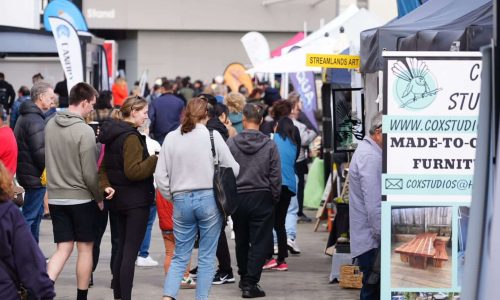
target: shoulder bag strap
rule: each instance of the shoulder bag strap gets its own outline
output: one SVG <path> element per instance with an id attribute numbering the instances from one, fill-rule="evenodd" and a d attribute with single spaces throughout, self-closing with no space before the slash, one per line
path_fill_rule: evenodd
<path id="1" fill-rule="evenodd" d="M 210 138 L 211 144 L 211 149 L 214 161 L 214 165 L 217 165 L 216 158 L 216 153 L 214 143 L 213 130 L 211 129 L 209 129 Z"/>

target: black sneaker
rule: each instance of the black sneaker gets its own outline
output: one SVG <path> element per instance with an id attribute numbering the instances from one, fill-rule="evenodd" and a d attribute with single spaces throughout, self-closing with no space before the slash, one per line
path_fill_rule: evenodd
<path id="1" fill-rule="evenodd" d="M 300 223 L 311 223 L 312 221 L 312 219 L 307 216 L 306 215 L 302 213 L 301 215 L 298 215 L 298 220 L 296 220 Z"/>
<path id="2" fill-rule="evenodd" d="M 242 298 L 252 298 L 265 297 L 266 295 L 264 291 L 262 289 L 258 284 L 257 284 L 247 287 L 244 288 L 242 294 Z"/>
<path id="3" fill-rule="evenodd" d="M 221 285 L 227 283 L 234 283 L 235 281 L 235 279 L 232 273 L 222 273 L 224 272 L 217 271 L 213 279 L 213 282 L 211 282 L 215 285 Z"/>
<path id="4" fill-rule="evenodd" d="M 192 279 L 196 279 L 197 278 L 197 274 L 198 266 L 189 271 L 190 275 L 190 276 Z"/>

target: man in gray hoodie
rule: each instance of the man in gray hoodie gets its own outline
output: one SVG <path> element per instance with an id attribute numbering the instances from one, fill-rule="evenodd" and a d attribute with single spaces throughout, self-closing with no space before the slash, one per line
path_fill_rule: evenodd
<path id="1" fill-rule="evenodd" d="M 259 131 L 259 127 L 262 122 L 261 108 L 254 104 L 246 104 L 243 110 L 243 132 L 226 141 L 235 159 L 240 165 L 240 172 L 237 178 L 237 188 L 238 192 L 237 209 L 232 216 L 234 224 L 237 263 L 240 276 L 240 286 L 243 298 L 265 297 L 265 293 L 258 284 L 266 257 L 272 244 L 272 232 L 274 221 L 274 214 L 275 204 L 280 200 L 281 184 L 281 165 L 277 147 L 271 139 Z"/>
<path id="2" fill-rule="evenodd" d="M 102 195 L 99 189 L 97 171 L 96 138 L 93 129 L 85 123 L 84 119 L 92 112 L 98 93 L 93 87 L 85 83 L 79 83 L 70 90 L 68 111 L 59 112 L 47 123 L 45 131 L 45 156 L 47 175 L 49 207 L 53 225 L 54 242 L 57 243 L 57 249 L 49 262 L 47 270 L 50 278 L 55 282 L 72 252 L 76 240 L 78 253 L 76 272 L 77 276 L 77 300 L 86 299 L 92 266 L 92 254 L 94 235 L 94 223 L 96 212 L 96 202 L 102 210 Z M 110 199 L 115 191 L 111 188 L 107 187 L 105 191 Z"/>

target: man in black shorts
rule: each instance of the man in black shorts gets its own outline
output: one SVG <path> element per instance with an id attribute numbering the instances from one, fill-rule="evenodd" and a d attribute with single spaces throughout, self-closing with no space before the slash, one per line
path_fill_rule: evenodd
<path id="1" fill-rule="evenodd" d="M 77 282 L 77 300 L 87 299 L 88 286 L 92 268 L 92 255 L 94 235 L 94 223 L 96 211 L 96 202 L 102 210 L 102 194 L 99 190 L 97 171 L 96 141 L 93 129 L 85 123 L 84 118 L 90 114 L 96 101 L 97 91 L 91 86 L 85 83 L 79 83 L 70 90 L 68 110 L 59 112 L 47 123 L 45 134 L 45 149 L 49 205 L 53 226 L 54 241 L 57 245 L 57 249 L 49 262 L 47 269 L 50 278 L 55 281 L 73 250 L 74 242 L 77 242 L 78 257 L 76 266 Z M 110 199 L 115 191 L 111 188 L 107 187 L 105 191 Z"/>

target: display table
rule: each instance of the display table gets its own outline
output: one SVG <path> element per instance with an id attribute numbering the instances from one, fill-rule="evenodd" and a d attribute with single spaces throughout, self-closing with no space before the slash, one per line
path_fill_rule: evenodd
<path id="1" fill-rule="evenodd" d="M 346 265 L 352 264 L 352 260 L 351 255 L 350 253 L 333 253 L 332 258 L 332 264 L 330 276 L 329 279 L 332 283 L 335 279 L 339 280 L 340 278 L 340 266 L 348 264 Z"/>

